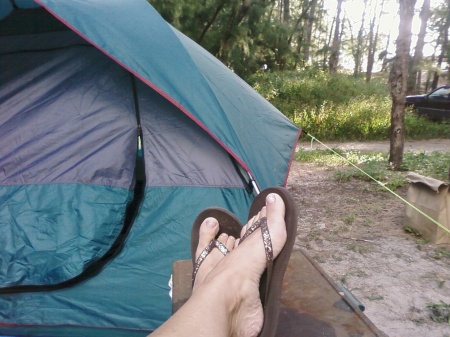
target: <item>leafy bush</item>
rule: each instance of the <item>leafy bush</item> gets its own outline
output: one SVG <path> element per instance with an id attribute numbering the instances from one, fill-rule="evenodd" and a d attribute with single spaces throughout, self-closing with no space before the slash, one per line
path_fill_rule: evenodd
<path id="1" fill-rule="evenodd" d="M 317 69 L 312 68 L 303 71 L 289 72 L 261 72 L 250 77 L 249 82 L 252 86 L 296 124 L 319 139 L 324 140 L 380 140 L 389 138 L 390 114 L 392 103 L 386 81 L 381 78 L 375 78 L 371 83 L 367 83 L 362 79 L 343 74 L 331 75 Z M 450 123 L 433 123 L 418 117 L 408 109 L 405 120 L 405 137 L 412 139 L 422 139 L 439 138 L 446 135 L 450 135 Z"/>
<path id="2" fill-rule="evenodd" d="M 345 104 L 325 103 L 317 109 L 300 111 L 295 114 L 293 120 L 299 126 L 319 139 L 326 140 L 353 140 L 376 139 L 387 139 L 390 122 L 390 116 L 386 113 L 388 102 L 386 99 L 371 100 L 353 99 Z"/>
<path id="3" fill-rule="evenodd" d="M 431 122 L 426 119 L 422 117 L 417 116 L 412 109 L 407 109 L 405 117 L 405 136 L 410 139 L 435 139 L 444 137 L 448 138 L 450 135 L 450 122 L 439 123 Z"/>

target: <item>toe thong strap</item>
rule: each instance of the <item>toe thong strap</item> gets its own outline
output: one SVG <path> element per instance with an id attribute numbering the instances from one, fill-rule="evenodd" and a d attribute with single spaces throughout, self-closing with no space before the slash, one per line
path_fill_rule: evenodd
<path id="1" fill-rule="evenodd" d="M 229 253 L 229 251 L 226 246 L 219 241 L 217 240 L 211 240 L 209 243 L 200 254 L 197 259 L 194 265 L 194 267 L 192 275 L 192 284 L 194 284 L 195 278 L 198 271 L 201 265 L 212 250 L 214 248 L 218 248 L 221 253 L 225 256 Z"/>
<path id="2" fill-rule="evenodd" d="M 259 219 L 251 225 L 240 239 L 241 244 L 244 240 L 246 238 L 253 233 L 256 229 L 261 228 L 261 232 L 265 250 L 268 268 L 270 268 L 269 267 L 273 261 L 273 252 L 271 239 L 267 223 L 267 219 L 268 218 L 264 217 Z"/>
<path id="3" fill-rule="evenodd" d="M 264 307 L 266 302 L 266 297 L 269 292 L 268 290 L 270 286 L 272 273 L 273 261 L 273 250 L 271 238 L 268 227 L 267 223 L 267 219 L 268 218 L 264 217 L 259 219 L 250 226 L 241 238 L 239 244 L 241 244 L 244 240 L 246 238 L 254 232 L 257 228 L 261 228 L 261 232 L 265 251 L 266 255 L 266 260 L 267 270 L 265 283 L 266 287 L 265 292 L 265 297 L 261 299 Z"/>

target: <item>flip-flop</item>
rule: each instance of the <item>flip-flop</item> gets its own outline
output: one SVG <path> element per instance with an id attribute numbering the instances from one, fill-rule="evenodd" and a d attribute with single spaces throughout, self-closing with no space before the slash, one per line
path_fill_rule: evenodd
<path id="1" fill-rule="evenodd" d="M 214 248 L 218 248 L 220 252 L 224 255 L 228 254 L 228 249 L 220 242 L 216 240 L 223 232 L 237 239 L 240 237 L 240 233 L 243 226 L 238 218 L 232 213 L 224 208 L 216 207 L 211 207 L 204 210 L 198 215 L 193 224 L 191 232 L 191 253 L 193 265 L 192 284 L 193 286 L 196 275 L 202 263 Z M 219 231 L 214 240 L 211 241 L 203 250 L 197 259 L 195 257 L 199 241 L 199 229 L 204 220 L 209 217 L 213 217 L 219 222 Z"/>
<path id="2" fill-rule="evenodd" d="M 297 213 L 294 199 L 287 189 L 280 187 L 272 187 L 262 191 L 254 200 L 249 211 L 249 220 L 259 212 L 266 204 L 266 198 L 268 194 L 275 193 L 279 195 L 285 204 L 285 219 L 287 235 L 286 243 L 277 257 L 272 262 L 271 253 L 271 244 L 270 235 L 263 233 L 264 227 L 267 228 L 267 218 L 262 218 L 255 222 L 256 227 L 261 227 L 267 260 L 267 268 L 261 277 L 260 286 L 260 296 L 264 312 L 264 322 L 259 337 L 273 337 L 276 333 L 278 323 L 279 309 L 279 305 L 284 274 L 287 267 L 294 244 L 297 233 Z M 249 233 L 242 236 L 240 242 L 242 242 Z"/>

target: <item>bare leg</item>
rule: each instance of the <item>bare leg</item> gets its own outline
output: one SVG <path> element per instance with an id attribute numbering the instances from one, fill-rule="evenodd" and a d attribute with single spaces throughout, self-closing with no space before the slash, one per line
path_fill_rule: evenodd
<path id="1" fill-rule="evenodd" d="M 255 233 L 248 237 L 241 245 L 237 246 L 224 258 L 220 258 L 210 272 L 203 276 L 201 282 L 196 286 L 190 299 L 166 322 L 150 336 L 154 337 L 159 336 L 169 337 L 196 336 L 200 337 L 223 336 L 253 337 L 258 335 L 261 329 L 263 321 L 263 312 L 259 296 L 259 284 L 260 278 L 266 267 L 266 256 L 259 228 Z M 280 196 L 271 193 L 266 200 L 266 206 L 255 218 L 267 216 L 269 230 L 271 235 L 274 257 L 278 255 L 286 242 L 286 229 L 284 220 L 285 206 Z M 203 244 L 200 240 L 199 247 Z M 253 218 L 250 223 L 257 219 Z"/>

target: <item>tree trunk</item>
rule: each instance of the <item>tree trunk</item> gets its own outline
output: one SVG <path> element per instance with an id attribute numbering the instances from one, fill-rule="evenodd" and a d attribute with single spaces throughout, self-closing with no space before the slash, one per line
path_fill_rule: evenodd
<path id="1" fill-rule="evenodd" d="M 375 39 L 374 29 L 375 23 L 375 17 L 374 17 L 371 22 L 369 27 L 368 42 L 368 55 L 367 59 L 366 76 L 366 81 L 368 84 L 371 80 L 371 78 L 373 69 L 375 50 L 376 52 Z"/>
<path id="2" fill-rule="evenodd" d="M 228 55 L 232 45 L 234 42 L 233 36 L 238 27 L 246 17 L 248 12 L 253 4 L 253 0 L 243 0 L 238 8 L 231 11 L 227 25 L 223 35 L 222 41 L 220 42 L 219 49 L 216 56 L 223 62 L 226 64 L 226 61 L 229 55 Z M 260 0 L 260 2 L 265 2 L 262 0 Z"/>
<path id="3" fill-rule="evenodd" d="M 283 22 L 289 22 L 290 16 L 290 0 L 283 0 Z"/>
<path id="4" fill-rule="evenodd" d="M 361 23 L 358 33 L 356 41 L 356 46 L 354 50 L 354 59 L 355 63 L 353 75 L 355 78 L 358 77 L 361 71 L 362 60 L 363 44 L 364 40 L 363 35 L 364 35 L 365 15 L 367 7 L 367 0 L 364 0 L 364 8 L 362 16 Z"/>
<path id="5" fill-rule="evenodd" d="M 424 91 L 426 92 L 430 91 L 432 78 L 433 74 L 432 70 L 429 69 L 427 72 L 427 76 L 426 78 Z M 431 56 L 430 63 L 433 65 L 436 59 L 437 45 L 434 48 L 433 53 Z"/>
<path id="6" fill-rule="evenodd" d="M 208 20 L 203 29 L 197 41 L 200 45 L 201 44 L 207 32 L 211 27 L 217 18 L 217 17 L 220 12 L 224 7 L 226 3 L 226 0 L 224 0 L 219 3 L 210 19 Z"/>
<path id="7" fill-rule="evenodd" d="M 440 37 L 438 40 L 442 41 L 441 44 L 441 51 L 438 57 L 437 64 L 437 68 L 440 70 L 442 67 L 442 63 L 445 57 L 448 56 L 448 31 L 450 27 L 450 10 L 447 6 L 447 12 L 445 16 L 442 21 L 443 21 L 443 25 L 439 28 L 440 33 Z M 431 89 L 435 89 L 438 85 L 439 81 L 439 75 L 440 75 L 438 71 L 437 70 L 434 74 L 433 83 L 432 81 Z M 447 0 L 448 5 L 450 5 L 450 0 Z"/>
<path id="8" fill-rule="evenodd" d="M 415 4 L 416 0 L 399 0 L 400 9 L 399 12 L 400 19 L 399 28 L 399 32 L 396 45 L 396 52 L 389 78 L 390 90 L 392 101 L 391 116 L 390 139 L 390 152 L 389 161 L 394 170 L 398 170 L 403 160 L 404 142 L 404 128 L 405 106 L 405 99 L 406 95 L 410 44 L 411 46 L 411 30 Z"/>
<path id="9" fill-rule="evenodd" d="M 373 18 L 370 25 L 369 38 L 368 56 L 366 72 L 366 81 L 368 84 L 371 80 L 375 58 L 375 54 L 378 46 L 379 28 L 380 23 L 383 12 L 385 2 L 386 1 L 382 0 L 381 7 L 379 14 L 376 32 L 374 32 L 375 28 L 376 21 L 376 17 Z"/>
<path id="10" fill-rule="evenodd" d="M 420 88 L 421 84 L 419 80 L 418 75 L 420 71 L 420 64 L 423 59 L 423 55 L 424 41 L 426 33 L 427 28 L 428 20 L 430 16 L 430 0 L 424 0 L 420 13 L 421 25 L 415 49 L 410 68 L 410 73 L 408 81 L 408 86 L 407 93 L 410 94 L 417 92 Z"/>
<path id="11" fill-rule="evenodd" d="M 331 50 L 331 54 L 329 60 L 329 72 L 333 74 L 337 72 L 338 65 L 339 61 L 340 41 L 340 17 L 342 4 L 343 0 L 337 0 L 337 10 L 335 22 L 335 26 L 333 40 Z"/>
<path id="12" fill-rule="evenodd" d="M 310 3 L 310 7 L 307 22 L 305 35 L 303 51 L 303 58 L 305 62 L 309 62 L 310 54 L 310 50 L 312 41 L 312 37 L 313 25 L 315 19 L 315 15 L 317 4 L 317 0 L 312 0 Z"/>
<path id="13" fill-rule="evenodd" d="M 450 0 L 447 0 L 447 4 L 446 23 L 446 42 L 445 46 L 447 62 L 447 81 L 449 81 L 450 79 L 450 65 L 449 67 L 450 61 L 450 47 L 448 43 L 448 32 L 450 28 Z M 450 173 L 450 167 L 449 169 L 449 175 Z"/>
<path id="14" fill-rule="evenodd" d="M 337 18 L 333 18 L 327 39 L 327 40 L 322 48 L 322 54 L 321 67 L 323 71 L 327 71 L 327 66 L 329 69 L 329 61 L 330 57 L 328 55 L 330 54 L 331 48 L 328 46 L 331 46 L 332 42 L 333 32 L 335 24 L 335 19 Z"/>

